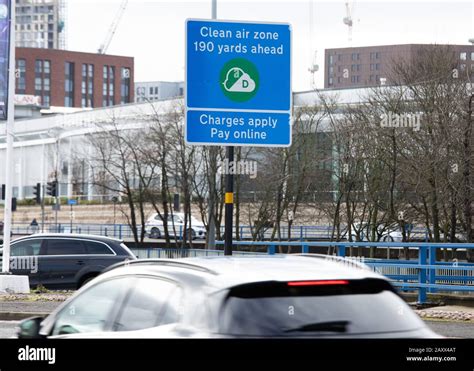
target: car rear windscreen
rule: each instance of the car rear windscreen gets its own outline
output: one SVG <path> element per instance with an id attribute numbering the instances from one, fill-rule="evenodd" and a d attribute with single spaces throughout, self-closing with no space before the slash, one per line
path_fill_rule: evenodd
<path id="1" fill-rule="evenodd" d="M 387 281 L 376 279 L 363 279 L 357 280 L 296 281 L 292 282 L 264 282 L 241 285 L 231 289 L 223 305 L 219 319 L 219 333 L 240 336 L 319 336 L 367 334 L 408 331 L 424 327 L 423 323 L 418 317 L 396 293 Z"/>

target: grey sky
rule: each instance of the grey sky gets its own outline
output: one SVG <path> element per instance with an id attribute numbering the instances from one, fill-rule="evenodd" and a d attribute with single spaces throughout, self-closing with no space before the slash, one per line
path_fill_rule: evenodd
<path id="1" fill-rule="evenodd" d="M 108 54 L 135 56 L 135 81 L 159 80 L 175 81 L 184 79 L 184 22 L 186 18 L 211 18 L 211 1 L 189 1 L 131 0 L 108 50 Z M 354 21 L 352 46 L 410 43 L 432 43 L 467 44 L 468 38 L 474 38 L 474 1 L 376 1 L 355 1 L 353 17 Z M 218 19 L 290 22 L 293 28 L 293 87 L 295 91 L 307 90 L 311 87 L 308 69 L 317 49 L 317 59 L 320 69 L 316 76 L 316 83 L 319 88 L 322 84 L 324 48 L 349 46 L 347 28 L 342 22 L 345 12 L 344 1 L 235 1 L 218 0 Z M 68 49 L 95 53 L 101 44 L 120 5 L 121 0 L 69 0 L 68 21 Z M 309 25 L 312 7 L 313 26 Z"/>

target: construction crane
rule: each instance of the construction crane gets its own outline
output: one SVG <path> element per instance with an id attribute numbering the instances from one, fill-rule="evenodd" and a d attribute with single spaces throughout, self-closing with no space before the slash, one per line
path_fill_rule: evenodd
<path id="1" fill-rule="evenodd" d="M 349 46 L 352 46 L 352 39 L 353 25 L 360 22 L 360 19 L 354 19 L 355 7 L 356 1 L 354 0 L 350 5 L 348 1 L 345 4 L 346 11 L 346 15 L 343 19 L 343 23 L 348 27 L 348 40 Z"/>
<path id="2" fill-rule="evenodd" d="M 352 10 L 353 6 L 351 7 L 350 7 L 348 2 L 345 3 L 346 11 L 346 15 L 343 19 L 343 23 L 348 26 L 348 41 L 350 45 L 352 41 L 352 31 L 353 23 L 352 14 Z"/>
<path id="3" fill-rule="evenodd" d="M 316 89 L 315 74 L 319 71 L 319 66 L 317 63 L 317 52 L 313 42 L 314 28 L 314 7 L 313 0 L 309 0 L 309 49 L 311 56 L 310 63 L 310 67 L 307 69 L 310 74 L 310 85 L 312 89 Z"/>
<path id="4" fill-rule="evenodd" d="M 116 32 L 118 26 L 126 8 L 128 4 L 128 0 L 123 0 L 117 13 L 113 21 L 103 42 L 99 48 L 98 51 L 99 54 L 105 54 Z"/>

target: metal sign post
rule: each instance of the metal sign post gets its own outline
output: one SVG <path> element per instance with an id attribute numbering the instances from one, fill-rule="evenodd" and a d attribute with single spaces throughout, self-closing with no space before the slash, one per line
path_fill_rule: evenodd
<path id="1" fill-rule="evenodd" d="M 46 194 L 45 190 L 45 186 L 43 183 L 41 186 L 41 232 L 44 233 L 45 219 L 45 194 Z"/>
<path id="2" fill-rule="evenodd" d="M 225 220 L 224 243 L 224 255 L 232 255 L 233 242 L 232 238 L 233 220 L 233 195 L 234 178 L 233 174 L 226 174 L 225 187 Z M 226 158 L 229 163 L 233 163 L 234 159 L 234 146 L 230 146 L 226 148 Z"/>
<path id="3" fill-rule="evenodd" d="M 70 233 L 73 233 L 73 222 L 74 216 L 73 205 L 77 205 L 77 200 L 73 199 L 70 199 L 69 198 L 68 203 L 70 206 Z"/>

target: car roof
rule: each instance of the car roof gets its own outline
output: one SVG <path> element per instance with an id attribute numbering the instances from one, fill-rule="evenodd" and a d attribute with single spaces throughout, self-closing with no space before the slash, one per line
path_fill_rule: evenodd
<path id="1" fill-rule="evenodd" d="M 309 256 L 294 256 L 283 254 L 276 255 L 221 256 L 214 256 L 177 259 L 141 259 L 117 265 L 107 270 L 113 275 L 122 273 L 124 269 L 133 268 L 129 273 L 165 274 L 169 277 L 174 271 L 177 277 L 183 277 L 182 273 L 186 272 L 192 281 L 192 276 L 198 276 L 206 281 L 208 285 L 218 289 L 223 289 L 243 284 L 267 281 L 279 281 L 283 282 L 313 280 L 356 279 L 372 278 L 385 279 L 386 278 L 357 263 L 352 264 L 347 260 L 335 261 L 323 258 L 315 259 Z"/>
<path id="2" fill-rule="evenodd" d="M 37 233 L 26 236 L 22 236 L 11 241 L 14 242 L 26 239 L 35 238 L 74 238 L 94 240 L 101 241 L 114 242 L 121 243 L 122 240 L 110 237 L 97 235 L 85 234 L 60 233 L 59 233 Z"/>
<path id="3" fill-rule="evenodd" d="M 169 216 L 173 215 L 176 216 L 183 216 L 186 214 L 183 212 L 169 212 L 168 215 Z M 154 216 L 160 215 L 156 212 L 155 212 L 151 214 L 149 218 L 156 217 Z M 192 214 L 191 217 L 194 217 Z M 164 214 L 163 212 L 162 215 Z"/>

